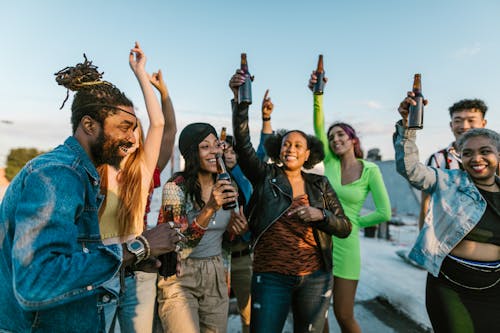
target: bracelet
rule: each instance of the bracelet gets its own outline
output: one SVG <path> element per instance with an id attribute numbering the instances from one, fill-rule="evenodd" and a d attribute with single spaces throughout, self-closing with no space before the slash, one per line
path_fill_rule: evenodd
<path id="1" fill-rule="evenodd" d="M 141 234 L 136 237 L 136 239 L 142 242 L 145 248 L 146 252 L 145 257 L 140 261 L 144 261 L 150 258 L 151 254 L 151 249 L 148 240 Z"/>
<path id="2" fill-rule="evenodd" d="M 193 224 L 195 225 L 202 230 L 205 231 L 208 229 L 208 226 L 206 227 L 201 226 L 197 221 L 196 217 L 195 219 L 194 217 Z"/>
<path id="3" fill-rule="evenodd" d="M 265 121 L 270 121 L 271 119 L 271 117 L 262 117 L 262 120 Z"/>

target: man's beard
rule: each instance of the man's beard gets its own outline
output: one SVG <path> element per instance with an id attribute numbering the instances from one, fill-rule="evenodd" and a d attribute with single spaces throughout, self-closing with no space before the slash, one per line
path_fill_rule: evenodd
<path id="1" fill-rule="evenodd" d="M 94 162 L 98 166 L 104 164 L 108 164 L 117 169 L 121 168 L 120 167 L 120 163 L 124 157 L 119 154 L 120 146 L 125 146 L 130 147 L 131 143 L 127 141 L 118 141 L 110 139 L 109 137 L 105 135 L 103 130 L 101 130 L 98 137 L 94 143 L 90 145 L 90 148 Z"/>

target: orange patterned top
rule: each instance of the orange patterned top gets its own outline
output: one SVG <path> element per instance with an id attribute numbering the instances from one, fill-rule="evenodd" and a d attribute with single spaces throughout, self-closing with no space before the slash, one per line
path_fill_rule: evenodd
<path id="1" fill-rule="evenodd" d="M 304 194 L 293 199 L 292 205 L 261 237 L 254 250 L 254 257 L 253 268 L 254 272 L 272 272 L 287 275 L 294 275 L 301 276 L 309 274 L 321 268 L 322 266 L 320 251 L 316 242 L 311 224 L 301 221 L 295 214 L 291 216 L 287 216 L 288 211 L 299 206 L 309 206 L 308 194 Z"/>

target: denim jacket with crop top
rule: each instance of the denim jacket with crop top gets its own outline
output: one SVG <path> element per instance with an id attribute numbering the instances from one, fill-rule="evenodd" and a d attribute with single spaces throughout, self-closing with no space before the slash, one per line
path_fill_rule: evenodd
<path id="1" fill-rule="evenodd" d="M 416 135 L 416 130 L 403 128 L 401 121 L 396 124 L 396 131 L 393 137 L 396 159 L 396 167 L 398 172 L 409 181 L 412 186 L 431 195 L 431 203 L 425 218 L 425 222 L 409 255 L 410 258 L 426 268 L 431 274 L 437 277 L 444 259 L 452 250 L 476 225 L 486 210 L 486 202 L 466 172 L 462 170 L 451 170 L 429 167 L 419 162 L 418 150 L 415 143 Z"/>
<path id="2" fill-rule="evenodd" d="M 103 294 L 109 297 L 117 296 L 118 292 L 112 282 L 121 265 L 122 251 L 120 245 L 104 246 L 101 241 L 97 214 L 102 198 L 99 192 L 99 177 L 95 167 L 75 137 L 69 137 L 63 145 L 30 161 L 12 181 L 0 206 L 0 295 L 0 331 L 25 332 L 99 332 L 102 318 L 97 301 Z"/>

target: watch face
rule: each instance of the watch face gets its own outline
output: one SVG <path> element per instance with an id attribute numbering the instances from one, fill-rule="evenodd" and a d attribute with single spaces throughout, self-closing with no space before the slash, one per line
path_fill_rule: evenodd
<path id="1" fill-rule="evenodd" d="M 141 242 L 139 241 L 133 241 L 135 242 L 131 242 L 130 241 L 129 246 L 132 251 L 136 251 L 142 249 L 142 247 L 143 247 Z"/>

